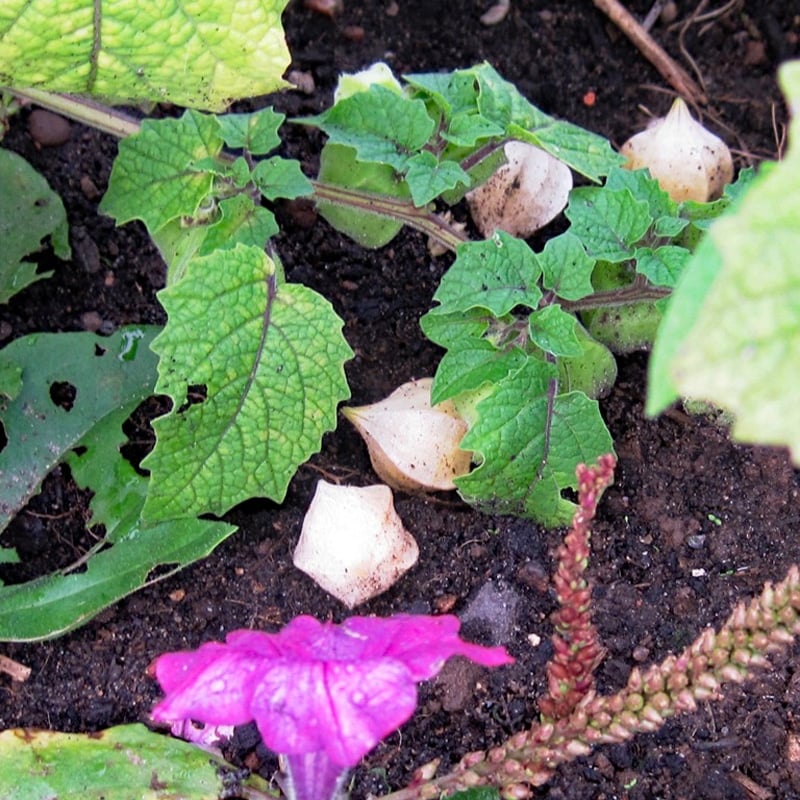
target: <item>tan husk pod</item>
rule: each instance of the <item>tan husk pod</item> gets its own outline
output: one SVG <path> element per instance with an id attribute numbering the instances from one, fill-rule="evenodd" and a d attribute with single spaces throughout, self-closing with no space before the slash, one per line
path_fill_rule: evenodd
<path id="1" fill-rule="evenodd" d="M 498 168 L 485 182 L 467 194 L 467 200 L 472 218 L 483 236 L 488 238 L 498 229 L 519 237 L 526 238 L 552 220 L 565 208 L 573 183 L 571 171 L 565 164 L 541 149 L 530 144 L 518 141 L 510 141 L 503 146 L 507 163 Z"/>
<path id="2" fill-rule="evenodd" d="M 325 590 L 350 608 L 365 602 L 387 590 L 416 563 L 419 553 L 416 541 L 405 529 L 394 507 L 391 489 L 383 485 L 360 487 L 339 486 L 320 480 L 304 520 L 300 538 L 294 552 L 293 563 Z"/>
<path id="3" fill-rule="evenodd" d="M 430 398 L 432 378 L 425 378 L 403 384 L 384 400 L 371 405 L 343 408 L 342 413 L 356 428 L 366 442 L 373 467 L 381 479 L 394 488 L 409 491 L 451 490 L 455 488 L 453 478 L 470 472 L 471 454 L 459 448 L 459 444 L 467 429 L 467 424 L 458 414 L 450 400 L 431 407 Z"/>
<path id="4" fill-rule="evenodd" d="M 628 169 L 647 168 L 663 189 L 677 202 L 688 200 L 705 202 L 719 198 L 725 187 L 733 178 L 733 164 L 730 151 L 725 143 L 694 119 L 684 101 L 677 97 L 666 117 L 654 121 L 643 131 L 630 138 L 621 146 L 621 153 L 629 159 L 625 165 Z"/>

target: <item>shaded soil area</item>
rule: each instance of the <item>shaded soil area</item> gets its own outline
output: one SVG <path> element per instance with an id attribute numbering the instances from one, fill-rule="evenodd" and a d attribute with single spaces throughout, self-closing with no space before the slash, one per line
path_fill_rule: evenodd
<path id="1" fill-rule="evenodd" d="M 758 592 L 765 581 L 779 580 L 800 556 L 800 478 L 782 451 L 731 444 L 724 431 L 676 410 L 652 421 L 643 417 L 647 354 L 620 359 L 620 379 L 602 406 L 620 458 L 616 482 L 603 498 L 595 530 L 590 576 L 594 586 L 595 620 L 608 653 L 597 673 L 602 692 L 621 688 L 633 666 L 651 663 L 690 643 L 706 625 L 720 625 L 737 600 Z M 364 445 L 344 420 L 309 464 L 299 470 L 282 505 L 251 500 L 225 517 L 241 529 L 203 562 L 134 594 L 70 635 L 42 644 L 2 644 L 0 652 L 32 668 L 25 683 L 0 675 L 0 729 L 19 725 L 85 732 L 146 718 L 159 693 L 145 668 L 162 651 L 192 647 L 242 626 L 274 629 L 302 612 L 340 621 L 346 610 L 293 567 L 290 559 L 314 485 L 321 475 L 334 475 L 355 485 L 375 482 Z M 554 599 L 549 577 L 562 532 L 542 530 L 526 520 L 477 514 L 451 493 L 425 497 L 396 494 L 396 509 L 420 545 L 420 563 L 392 590 L 358 609 L 358 613 L 453 612 L 462 616 L 464 636 L 485 644 L 504 643 L 517 659 L 513 666 L 488 672 L 453 660 L 436 680 L 422 686 L 417 716 L 367 757 L 356 771 L 353 797 L 382 793 L 406 784 L 414 768 L 438 756 L 446 767 L 466 752 L 498 743 L 536 718 L 536 698 L 542 693 Z M 507 18 L 492 28 L 479 22 L 487 3 L 459 0 L 446 4 L 412 0 L 361 3 L 344 0 L 344 10 L 332 19 L 292 2 L 284 17 L 295 68 L 313 77 L 313 88 L 265 99 L 290 116 L 318 112 L 328 105 L 337 75 L 383 59 L 398 73 L 455 69 L 486 59 L 543 110 L 603 134 L 618 145 L 645 123 L 648 114 L 665 114 L 672 97 L 661 77 L 589 2 L 513 0 Z M 723 700 L 669 722 L 660 732 L 598 751 L 563 768 L 533 796 L 552 800 L 593 798 L 734 799 L 800 797 L 800 647 L 794 647 L 744 687 L 726 688 Z M 0 342 L 34 331 L 112 330 L 121 324 L 164 321 L 155 293 L 165 280 L 162 261 L 138 224 L 119 229 L 96 213 L 116 149 L 116 141 L 76 125 L 63 145 L 39 149 L 28 133 L 28 111 L 13 120 L 5 145 L 21 153 L 43 172 L 67 205 L 75 259 L 0 308 Z M 345 334 L 357 356 L 346 366 L 354 405 L 375 401 L 406 380 L 433 374 L 442 352 L 424 339 L 417 325 L 451 259 L 430 256 L 422 237 L 406 231 L 381 251 L 364 251 L 332 230 L 306 205 L 280 207 L 282 231 L 276 242 L 290 280 L 311 286 L 329 298 L 345 322 Z M 777 155 L 786 117 L 774 76 L 779 61 L 799 54 L 800 10 L 794 0 L 766 3 L 676 3 L 673 23 L 657 22 L 652 34 L 685 65 L 690 55 L 705 84 L 714 118 L 707 122 L 734 148 L 739 166 Z M 0 540 L 17 548 L 26 561 L 1 577 L 20 580 L 49 565 L 71 563 L 91 542 L 85 531 L 88 499 L 59 468 Z M 233 739 L 227 755 L 269 777 L 278 765 L 247 727 Z M 321 139 L 317 131 L 288 126 L 285 154 L 298 158 L 312 175 Z M 630 2 L 629 9 L 643 18 L 651 3 Z M 135 435 L 147 434 L 142 414 Z"/>

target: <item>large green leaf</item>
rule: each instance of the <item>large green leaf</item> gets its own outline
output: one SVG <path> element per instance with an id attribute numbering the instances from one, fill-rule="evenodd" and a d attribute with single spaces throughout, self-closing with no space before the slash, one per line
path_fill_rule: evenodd
<path id="1" fill-rule="evenodd" d="M 795 461 L 800 463 L 800 280 L 797 258 L 800 247 L 800 116 L 795 114 L 790 127 L 790 146 L 783 161 L 754 180 L 732 212 L 711 224 L 708 234 L 710 245 L 699 249 L 685 281 L 694 292 L 683 295 L 683 282 L 670 307 L 666 323 L 673 332 L 702 301 L 694 322 L 668 366 L 673 384 L 683 396 L 709 401 L 734 413 L 733 436 L 745 441 L 789 445 Z M 784 65 L 779 76 L 791 106 L 800 107 L 800 60 Z M 671 397 L 662 372 L 658 392 L 647 404 L 651 414 Z M 697 273 L 705 277 L 701 280 L 688 277 Z M 675 344 L 666 343 L 668 356 Z"/>
<path id="2" fill-rule="evenodd" d="M 5 303 L 15 294 L 28 285 L 52 273 L 37 273 L 35 263 L 24 261 L 24 257 L 39 250 L 45 238 L 49 237 L 56 255 L 62 258 L 70 258 L 66 212 L 60 198 L 52 191 L 44 178 L 20 156 L 8 150 L 0 149 L 0 303 Z"/>
<path id="3" fill-rule="evenodd" d="M 477 406 L 478 420 L 461 442 L 462 449 L 474 452 L 481 464 L 469 474 L 456 480 L 459 491 L 469 502 L 503 513 L 512 513 L 529 517 L 548 526 L 569 524 L 575 505 L 561 496 L 564 489 L 575 488 L 575 469 L 578 463 L 590 463 L 600 455 L 612 451 L 611 437 L 601 418 L 596 401 L 579 392 L 550 396 L 549 391 L 558 371 L 553 365 L 531 358 L 523 368 L 505 378 Z"/>
<path id="4" fill-rule="evenodd" d="M 270 93 L 286 85 L 281 76 L 291 61 L 279 18 L 288 0 L 207 0 L 187 3 L 176 0 L 117 0 L 103 3 L 98 0 L 4 0 L 0 5 L 0 84 L 19 89 L 37 87 L 55 91 L 99 96 L 114 101 L 147 100 L 218 111 L 235 99 Z"/>
<path id="5" fill-rule="evenodd" d="M 178 739 L 149 731 L 144 725 L 132 724 L 112 728 L 96 733 L 83 734 L 24 729 L 12 729 L 0 732 L 0 800 L 139 800 L 217 800 L 222 797 L 277 798 L 261 777 L 253 775 L 243 778 L 239 771 L 208 751 Z"/>
<path id="6" fill-rule="evenodd" d="M 172 397 L 174 410 L 154 422 L 158 444 L 143 464 L 152 471 L 153 481 L 145 509 L 146 519 L 160 520 L 211 512 L 220 514 L 237 503 L 257 495 L 281 501 L 294 471 L 319 447 L 322 434 L 336 425 L 336 404 L 349 395 L 342 364 L 353 354 L 341 335 L 342 323 L 326 299 L 302 285 L 279 283 L 273 262 L 259 248 L 239 246 L 190 261 L 184 278 L 159 294 L 170 321 L 153 346 L 160 356 L 158 390 Z M 203 400 L 189 405 L 190 392 Z"/>
<path id="7" fill-rule="evenodd" d="M 156 375 L 156 359 L 147 346 L 157 329 L 150 325 L 122 329 L 108 338 L 89 333 L 35 334 L 17 339 L 0 351 L 0 373 L 8 382 L 16 375 L 15 384 L 0 385 L 0 416 L 8 442 L 0 455 L 0 530 L 4 529 L 9 521 L 38 490 L 44 477 L 104 419 L 121 411 L 129 415 L 140 401 L 152 393 Z"/>

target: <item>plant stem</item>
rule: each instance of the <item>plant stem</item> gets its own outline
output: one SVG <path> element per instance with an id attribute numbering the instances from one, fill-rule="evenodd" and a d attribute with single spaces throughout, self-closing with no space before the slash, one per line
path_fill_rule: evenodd
<path id="1" fill-rule="evenodd" d="M 458 245 L 468 240 L 467 236 L 456 229 L 440 216 L 425 209 L 417 207 L 409 201 L 329 184 L 318 181 L 312 181 L 316 199 L 397 220 L 427 235 L 448 249 L 455 251 Z"/>
<path id="2" fill-rule="evenodd" d="M 5 90 L 19 99 L 33 103 L 120 138 L 135 134 L 140 130 L 140 121 L 128 115 L 87 99 L 64 94 L 58 94 L 34 89 L 18 90 Z"/>
<path id="3" fill-rule="evenodd" d="M 558 300 L 561 306 L 565 311 L 575 312 L 598 308 L 619 307 L 645 301 L 654 301 L 669 296 L 672 292 L 665 287 L 651 285 L 641 275 L 637 275 L 635 280 L 627 286 L 617 289 L 601 291 L 575 301 Z"/>

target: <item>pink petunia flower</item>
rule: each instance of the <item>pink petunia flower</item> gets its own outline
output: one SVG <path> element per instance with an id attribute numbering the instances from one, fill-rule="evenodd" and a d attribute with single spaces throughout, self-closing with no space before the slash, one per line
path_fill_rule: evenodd
<path id="1" fill-rule="evenodd" d="M 499 666 L 514 661 L 502 647 L 485 647 L 465 642 L 458 637 L 459 621 L 456 616 L 397 615 L 389 618 L 351 617 L 341 624 L 322 623 L 310 616 L 298 616 L 276 634 L 242 630 L 229 634 L 224 644 L 210 641 L 195 651 L 165 653 L 150 668 L 167 695 L 153 710 L 153 719 L 165 722 L 192 719 L 211 725 L 241 725 L 254 719 L 266 746 L 287 758 L 296 796 L 324 800 L 321 793 L 331 796 L 328 790 L 315 785 L 311 796 L 301 787 L 311 780 L 325 784 L 332 791 L 347 771 L 382 739 L 409 719 L 417 706 L 417 682 L 434 677 L 449 657 L 459 654 L 485 666 Z M 310 769 L 316 775 L 300 775 Z"/>

